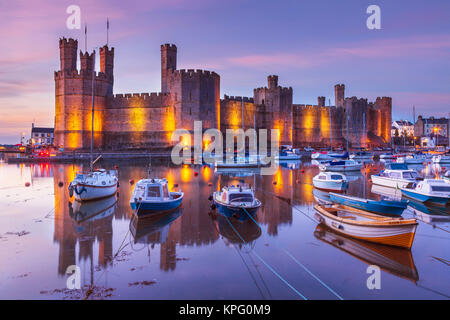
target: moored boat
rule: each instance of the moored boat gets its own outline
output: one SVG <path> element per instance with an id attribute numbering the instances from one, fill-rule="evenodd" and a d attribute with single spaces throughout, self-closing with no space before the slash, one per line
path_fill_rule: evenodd
<path id="1" fill-rule="evenodd" d="M 435 163 L 441 164 L 442 163 L 450 163 L 450 156 L 446 155 L 434 155 L 432 158 L 432 162 Z"/>
<path id="2" fill-rule="evenodd" d="M 401 189 L 403 195 L 416 201 L 440 205 L 444 205 L 450 204 L 450 184 L 442 179 L 425 179 L 417 183 L 411 183 L 407 186 Z"/>
<path id="3" fill-rule="evenodd" d="M 363 164 L 354 160 L 332 160 L 334 161 L 330 161 L 320 164 L 318 168 L 322 171 L 337 171 L 341 172 L 352 171 L 357 171 L 361 170 Z"/>
<path id="4" fill-rule="evenodd" d="M 398 216 L 402 214 L 407 207 L 408 202 L 406 201 L 385 200 L 383 199 L 379 201 L 375 200 L 367 199 L 356 197 L 333 193 L 330 193 L 330 198 L 333 202 L 348 206 L 359 209 L 383 215 L 393 215 Z"/>
<path id="5" fill-rule="evenodd" d="M 353 153 L 350 155 L 350 159 L 357 160 L 371 160 L 373 158 L 373 154 L 369 152 L 364 151 L 361 151 Z"/>
<path id="6" fill-rule="evenodd" d="M 401 157 L 398 157 L 396 160 L 397 163 L 414 164 L 422 164 L 428 160 L 426 156 L 421 154 L 417 154 L 415 155 L 409 155 Z"/>
<path id="7" fill-rule="evenodd" d="M 347 159 L 348 157 L 348 152 L 340 153 L 338 153 L 330 151 L 316 151 L 312 153 L 311 158 L 314 160 L 324 160 L 343 159 Z"/>
<path id="8" fill-rule="evenodd" d="M 321 172 L 312 179 L 314 187 L 320 189 L 324 190 L 341 191 L 348 189 L 348 182 L 346 176 L 340 173 L 332 172 Z"/>
<path id="9" fill-rule="evenodd" d="M 418 224 L 416 219 L 408 219 L 384 217 L 361 210 L 355 209 L 347 206 L 337 205 L 330 206 L 316 205 L 314 207 L 317 213 L 315 217 L 319 222 L 326 225 L 336 232 L 341 233 L 354 238 L 387 245 L 402 247 L 410 249 L 413 243 L 416 230 Z"/>
<path id="10" fill-rule="evenodd" d="M 77 173 L 75 179 L 70 183 L 68 188 L 70 197 L 74 196 L 77 201 L 83 201 L 96 200 L 108 197 L 114 195 L 117 190 L 118 182 L 117 171 L 111 170 L 100 169 L 85 173 Z"/>
<path id="11" fill-rule="evenodd" d="M 222 191 L 213 192 L 212 199 L 214 204 L 220 214 L 243 221 L 249 219 L 248 215 L 254 216 L 261 205 L 261 203 L 254 195 L 254 190 L 250 186 L 243 184 L 245 185 L 229 186 L 222 187 Z"/>
<path id="12" fill-rule="evenodd" d="M 281 145 L 280 148 L 279 154 L 277 158 L 280 160 L 300 160 L 302 156 L 301 155 L 298 149 L 291 148 L 293 147 L 289 145 Z"/>
<path id="13" fill-rule="evenodd" d="M 137 216 L 165 212 L 178 208 L 181 204 L 184 196 L 184 192 L 169 192 L 168 184 L 166 179 L 142 179 L 136 183 L 130 202 L 131 207 Z"/>
<path id="14" fill-rule="evenodd" d="M 406 164 L 393 163 L 386 166 L 386 169 L 377 174 L 371 175 L 371 179 L 374 185 L 375 184 L 395 188 L 401 188 L 406 187 L 409 183 L 414 182 L 421 179 L 419 175 L 415 170 L 409 169 Z"/>

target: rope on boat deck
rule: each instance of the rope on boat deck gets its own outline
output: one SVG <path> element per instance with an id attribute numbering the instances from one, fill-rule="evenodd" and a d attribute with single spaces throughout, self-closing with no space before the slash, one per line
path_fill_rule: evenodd
<path id="1" fill-rule="evenodd" d="M 278 273 L 261 257 L 254 251 L 252 251 L 255 256 L 274 274 L 284 283 L 291 289 L 299 296 L 305 300 L 309 300 L 301 293 L 286 280 Z M 228 223 L 236 234 L 241 240 L 246 246 L 248 244 L 247 243 L 238 232 L 231 223 L 226 215 L 224 215 Z"/>
<path id="2" fill-rule="evenodd" d="M 304 265 L 299 261 L 288 251 L 280 245 L 276 239 L 274 239 L 275 244 L 283 251 L 295 262 L 301 267 L 309 274 L 327 289 L 339 299 L 344 301 L 344 299 L 326 284 L 318 277 Z M 262 230 L 264 230 L 257 222 L 248 212 L 244 207 L 242 207 L 243 209 L 253 222 Z M 266 235 L 268 236 L 267 232 L 265 230 Z"/>

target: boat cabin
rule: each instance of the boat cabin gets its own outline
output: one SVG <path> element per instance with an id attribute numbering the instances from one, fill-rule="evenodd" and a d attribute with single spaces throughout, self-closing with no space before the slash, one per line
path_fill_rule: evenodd
<path id="1" fill-rule="evenodd" d="M 135 199 L 155 201 L 161 201 L 165 200 L 172 199 L 171 193 L 169 192 L 168 183 L 166 179 L 144 179 L 139 181 L 136 185 L 134 193 L 134 197 Z"/>
<path id="2" fill-rule="evenodd" d="M 252 188 L 246 185 L 236 185 L 238 186 L 231 185 L 233 186 L 228 186 L 223 188 L 222 190 L 221 197 L 221 201 L 227 203 L 253 203 L 254 201 L 254 193 Z"/>
<path id="3" fill-rule="evenodd" d="M 331 180 L 334 181 L 346 180 L 346 177 L 343 175 L 338 173 L 330 172 L 323 172 L 319 173 L 316 179 L 320 180 L 329 181 Z"/>
<path id="4" fill-rule="evenodd" d="M 409 170 L 407 165 L 403 163 L 393 163 L 389 165 L 388 165 L 384 171 L 380 172 L 380 176 L 385 177 L 391 178 L 393 179 L 416 180 L 420 179 L 420 178 L 419 174 L 414 170 L 410 169 Z"/>

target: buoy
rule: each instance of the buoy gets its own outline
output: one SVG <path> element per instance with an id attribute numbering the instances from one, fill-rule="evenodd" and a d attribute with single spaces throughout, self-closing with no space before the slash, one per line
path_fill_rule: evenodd
<path id="1" fill-rule="evenodd" d="M 25 187 L 29 187 L 31 185 L 30 182 L 26 182 L 25 185 Z"/>
<path id="2" fill-rule="evenodd" d="M 178 184 L 176 183 L 172 186 L 175 188 L 179 187 L 178 186 Z"/>
<path id="3" fill-rule="evenodd" d="M 296 183 L 299 184 L 300 182 L 299 178 L 298 180 L 297 178 Z"/>
<path id="4" fill-rule="evenodd" d="M 301 173 L 304 173 L 305 172 L 304 169 L 301 169 Z"/>
<path id="5" fill-rule="evenodd" d="M 212 186 L 213 185 L 211 181 L 210 183 L 209 181 L 208 186 Z"/>
<path id="6" fill-rule="evenodd" d="M 114 167 L 116 171 L 118 168 L 118 166 L 116 165 Z"/>
<path id="7" fill-rule="evenodd" d="M 132 179 L 130 179 L 129 182 L 132 186 L 134 184 L 134 180 Z"/>
<path id="8" fill-rule="evenodd" d="M 63 187 L 64 184 L 61 180 L 58 184 L 59 187 Z"/>
<path id="9" fill-rule="evenodd" d="M 198 176 L 198 172 L 194 172 L 194 176 Z"/>
<path id="10" fill-rule="evenodd" d="M 273 181 L 273 185 L 276 185 L 277 183 L 277 181 Z"/>

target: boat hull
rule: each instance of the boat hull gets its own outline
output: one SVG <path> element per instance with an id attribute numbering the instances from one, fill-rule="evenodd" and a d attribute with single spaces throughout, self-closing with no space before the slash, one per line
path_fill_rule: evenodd
<path id="1" fill-rule="evenodd" d="M 330 196 L 331 201 L 344 205 L 363 210 L 383 215 L 389 215 L 400 216 L 407 207 L 407 202 L 398 202 L 398 206 L 390 202 L 378 201 L 372 201 L 368 200 L 367 202 L 361 201 L 356 200 L 358 199 L 352 199 L 344 197 L 331 193 Z"/>
<path id="2" fill-rule="evenodd" d="M 359 164 L 357 165 L 323 165 L 319 166 L 320 170 L 325 171 L 345 172 L 353 171 L 357 171 L 361 170 L 362 166 L 363 165 Z"/>
<path id="3" fill-rule="evenodd" d="M 80 201 L 88 201 L 101 199 L 109 197 L 113 195 L 117 192 L 117 184 L 112 185 L 108 186 L 92 186 L 78 183 L 72 186 L 73 188 L 75 200 Z"/>
<path id="4" fill-rule="evenodd" d="M 251 207 L 246 207 L 245 210 L 242 207 L 226 205 L 223 204 L 218 201 L 214 201 L 215 204 L 218 212 L 220 214 L 229 218 L 233 218 L 240 221 L 245 221 L 249 219 L 250 219 L 249 215 L 252 217 L 256 215 L 259 206 Z"/>
<path id="5" fill-rule="evenodd" d="M 396 179 L 389 178 L 387 177 L 383 177 L 376 175 L 372 175 L 371 178 L 373 184 L 394 188 L 404 188 L 410 183 L 415 181 L 410 180 Z"/>
<path id="6" fill-rule="evenodd" d="M 449 197 L 445 197 L 433 196 L 419 193 L 413 190 L 409 190 L 401 189 L 403 195 L 414 200 L 425 203 L 431 203 L 439 205 L 444 206 L 450 203 L 450 199 Z"/>
<path id="7" fill-rule="evenodd" d="M 323 190 L 339 191 L 343 191 L 347 189 L 348 187 L 348 182 L 344 181 L 322 181 L 317 179 L 313 179 L 313 186 L 316 188 Z"/>
<path id="8" fill-rule="evenodd" d="M 155 214 L 167 212 L 177 209 L 181 204 L 183 199 L 183 195 L 178 198 L 173 200 L 163 202 L 157 201 L 147 201 L 143 200 L 139 201 L 134 201 L 130 202 L 130 206 L 137 216 L 141 216 L 151 214 Z"/>
<path id="9" fill-rule="evenodd" d="M 365 225 L 348 222 L 343 219 L 337 218 L 333 218 L 323 212 L 323 209 L 316 205 L 315 207 L 316 211 L 315 218 L 321 223 L 329 227 L 336 232 L 358 239 L 387 245 L 402 247 L 410 249 L 412 245 L 417 227 L 417 222 L 413 223 L 400 223 L 400 219 L 398 224 L 369 224 Z"/>

